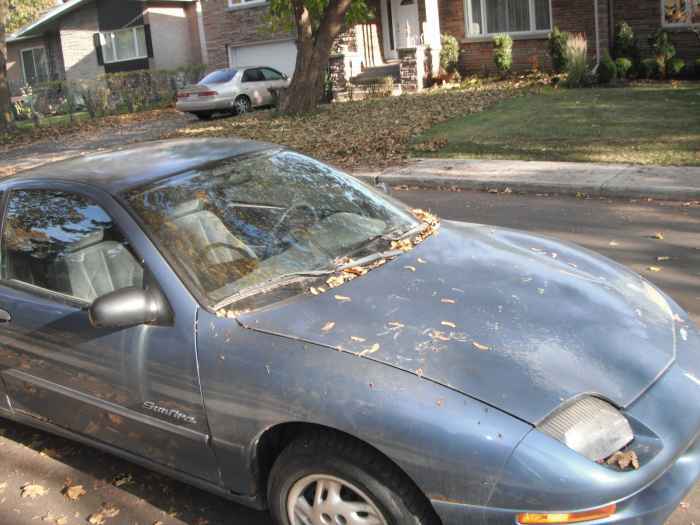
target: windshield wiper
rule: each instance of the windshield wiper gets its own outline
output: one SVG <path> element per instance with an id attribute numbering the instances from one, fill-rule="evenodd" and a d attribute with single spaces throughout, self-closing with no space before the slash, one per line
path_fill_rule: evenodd
<path id="1" fill-rule="evenodd" d="M 400 250 L 390 250 L 386 251 L 383 251 L 372 253 L 366 256 L 335 267 L 334 273 L 343 271 L 343 270 L 355 267 L 361 267 L 372 263 L 381 259 L 387 259 L 396 257 L 404 253 Z"/>
<path id="2" fill-rule="evenodd" d="M 253 296 L 261 293 L 270 291 L 276 288 L 297 282 L 309 279 L 315 279 L 336 273 L 337 269 L 327 269 L 325 270 L 316 270 L 291 272 L 280 275 L 249 287 L 226 298 L 213 306 L 215 311 L 225 307 L 239 300 Z"/>

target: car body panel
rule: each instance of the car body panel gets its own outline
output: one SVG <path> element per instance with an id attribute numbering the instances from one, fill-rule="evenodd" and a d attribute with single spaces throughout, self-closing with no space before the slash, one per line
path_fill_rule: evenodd
<path id="1" fill-rule="evenodd" d="M 196 362 L 194 328 L 197 306 L 178 280 L 172 278 L 170 269 L 125 210 L 104 192 L 78 184 L 53 181 L 27 181 L 19 179 L 4 188 L 9 189 L 52 189 L 82 194 L 101 206 L 120 227 L 166 296 L 174 312 L 174 326 L 138 326 L 119 330 L 95 329 L 89 322 L 85 304 L 42 293 L 28 285 L 4 281 L 0 283 L 0 307 L 9 311 L 13 318 L 0 332 L 0 371 L 11 399 L 13 411 L 30 415 L 100 442 L 125 449 L 156 462 L 218 483 L 218 466 L 215 456 L 208 446 L 209 432 L 201 396 Z M 146 401 L 193 416 L 194 423 L 173 420 L 147 410 L 143 405 Z"/>
<path id="2" fill-rule="evenodd" d="M 563 402 L 586 393 L 598 395 L 621 407 L 629 405 L 669 367 L 675 356 L 674 320 L 657 292 L 637 276 L 613 262 L 579 248 L 521 232 L 457 223 L 444 223 L 439 233 L 394 261 L 325 294 L 302 296 L 290 303 L 240 315 L 243 325 L 264 332 L 284 335 L 358 354 L 366 351 L 371 359 L 417 374 L 464 393 L 536 425 Z M 332 331 L 320 330 L 328 321 L 336 323 Z"/>
<path id="3" fill-rule="evenodd" d="M 532 427 L 477 401 L 406 372 L 346 353 L 243 328 L 235 320 L 223 318 L 201 310 L 198 326 L 200 370 L 208 417 L 217 454 L 221 460 L 224 480 L 234 491 L 243 493 L 266 488 L 256 486 L 255 469 L 251 467 L 260 437 L 266 430 L 285 423 L 308 422 L 345 432 L 376 447 L 399 465 L 431 497 L 481 504 L 485 502 L 513 448 Z"/>

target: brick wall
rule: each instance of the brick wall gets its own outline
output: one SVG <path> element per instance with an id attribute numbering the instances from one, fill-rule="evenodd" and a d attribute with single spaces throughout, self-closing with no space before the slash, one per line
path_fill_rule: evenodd
<path id="1" fill-rule="evenodd" d="M 465 20 L 464 3 L 460 0 L 439 0 L 441 32 L 453 34 L 461 43 L 460 63 L 462 70 L 468 72 L 494 72 L 492 41 L 472 42 L 465 41 Z M 595 21 L 593 0 L 552 0 L 552 8 L 553 24 L 565 31 L 583 33 L 588 36 L 590 53 L 593 58 L 595 51 Z M 549 68 L 551 64 L 547 52 L 547 36 L 543 35 L 539 37 L 514 37 L 513 52 L 513 64 L 515 70 L 529 69 L 535 60 L 541 68 Z M 597 0 L 599 5 L 599 31 L 601 52 L 607 49 L 609 30 L 607 0 Z"/>
<path id="2" fill-rule="evenodd" d="M 649 36 L 661 26 L 661 0 L 614 0 L 614 10 L 613 15 L 616 23 L 626 21 L 633 29 L 639 41 L 643 56 L 650 56 L 651 52 L 648 43 Z M 700 57 L 700 40 L 691 30 L 680 28 L 668 28 L 677 51 L 678 56 L 686 60 L 694 60 Z"/>
<path id="3" fill-rule="evenodd" d="M 203 21 L 205 30 L 210 70 L 228 66 L 227 46 L 276 40 L 292 36 L 289 32 L 271 32 L 265 29 L 264 18 L 268 9 L 266 5 L 233 10 L 228 9 L 228 0 L 209 0 L 202 3 L 203 11 Z"/>
<path id="4" fill-rule="evenodd" d="M 68 15 L 61 19 L 60 28 L 60 36 L 62 47 L 66 79 L 70 80 L 95 78 L 104 72 L 104 68 L 98 65 L 93 38 L 94 33 L 98 32 L 98 26 L 97 9 L 95 4 L 91 4 Z"/>

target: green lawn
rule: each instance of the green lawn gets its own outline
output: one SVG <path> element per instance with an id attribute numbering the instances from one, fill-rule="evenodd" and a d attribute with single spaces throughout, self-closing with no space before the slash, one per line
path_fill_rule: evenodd
<path id="1" fill-rule="evenodd" d="M 446 158 L 464 158 L 607 162 L 670 165 L 700 165 L 700 83 L 685 83 L 674 87 L 668 84 L 615 88 L 579 89 L 574 90 L 546 88 L 540 92 L 505 100 L 486 111 L 458 118 L 436 125 L 413 140 L 415 156 L 434 156 Z M 442 144 L 446 138 L 448 144 L 431 153 L 431 144 Z"/>
<path id="2" fill-rule="evenodd" d="M 68 126 L 71 122 L 69 115 L 57 115 L 43 118 L 39 122 L 40 127 L 61 126 Z M 20 130 L 30 130 L 36 126 L 32 120 L 16 121 L 16 127 Z M 74 122 L 77 122 L 89 119 L 89 114 L 86 112 L 78 112 L 73 115 Z"/>

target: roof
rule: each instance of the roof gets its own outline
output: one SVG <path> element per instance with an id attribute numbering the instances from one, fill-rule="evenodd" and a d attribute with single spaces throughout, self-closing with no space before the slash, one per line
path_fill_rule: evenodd
<path id="1" fill-rule="evenodd" d="M 18 180 L 44 180 L 76 182 L 99 187 L 113 194 L 182 172 L 198 168 L 211 163 L 276 147 L 270 144 L 242 139 L 209 139 L 182 139 L 148 142 L 122 148 L 118 148 L 50 163 L 20 173 L 2 181 L 7 182 Z"/>
<path id="2" fill-rule="evenodd" d="M 95 0 L 69 0 L 61 4 L 44 12 L 38 19 L 21 28 L 14 33 L 8 36 L 7 41 L 8 43 L 35 36 L 39 36 L 49 24 Z M 180 2 L 189 3 L 196 0 L 166 0 L 172 2 Z M 145 2 L 148 0 L 139 0 Z"/>

